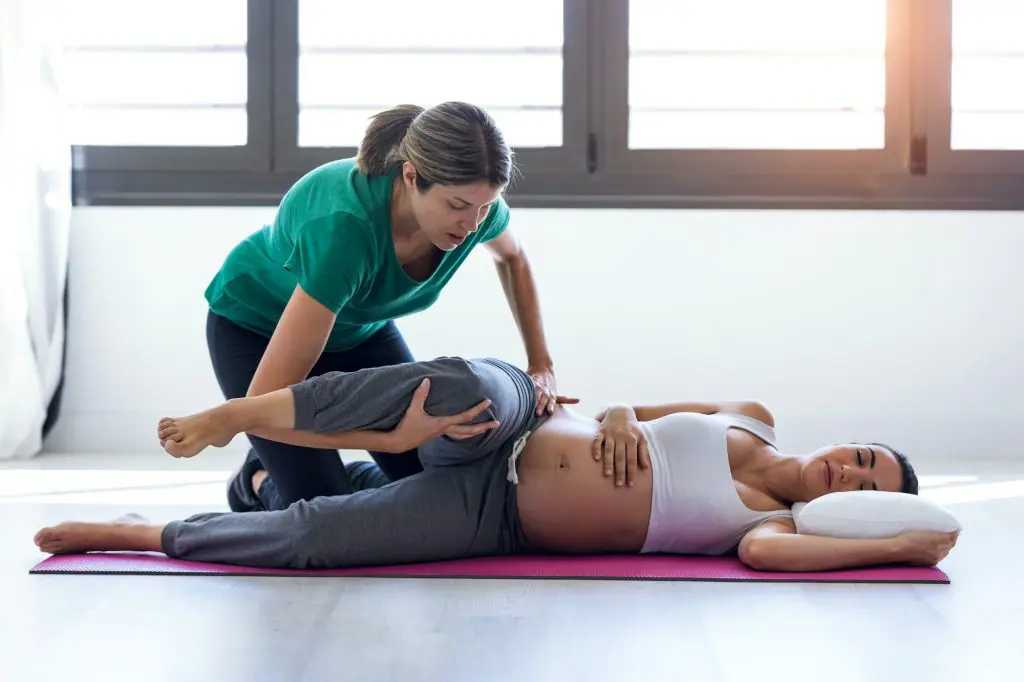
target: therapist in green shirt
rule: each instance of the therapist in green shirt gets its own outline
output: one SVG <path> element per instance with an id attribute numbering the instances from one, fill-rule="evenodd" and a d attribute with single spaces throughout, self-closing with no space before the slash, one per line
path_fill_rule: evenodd
<path id="1" fill-rule="evenodd" d="M 207 340 L 216 377 L 226 399 L 263 394 L 324 373 L 396 364 L 415 360 L 393 320 L 428 308 L 474 249 L 483 244 L 494 256 L 500 281 L 524 342 L 528 365 L 538 395 L 538 410 L 553 410 L 557 398 L 552 359 L 546 345 L 535 285 L 527 258 L 508 226 L 510 211 L 502 196 L 514 170 L 512 154 L 490 114 L 471 104 L 451 101 L 428 109 L 403 104 L 372 117 L 356 157 L 326 163 L 300 178 L 282 198 L 273 221 L 241 242 L 230 253 L 205 292 L 209 306 Z M 367 462 L 343 463 L 336 449 L 324 447 L 323 437 L 308 433 L 307 448 L 279 442 L 250 435 L 251 450 L 228 486 L 229 506 L 235 511 L 285 508 L 295 501 L 378 486 L 422 470 L 415 450 L 404 453 L 370 452 L 377 466 Z M 262 470 L 267 474 L 256 495 L 251 479 Z M 488 427 L 458 427 L 465 436 Z"/>

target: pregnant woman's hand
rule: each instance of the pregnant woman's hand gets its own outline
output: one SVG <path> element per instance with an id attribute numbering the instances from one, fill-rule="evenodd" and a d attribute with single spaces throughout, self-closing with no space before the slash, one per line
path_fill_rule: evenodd
<path id="1" fill-rule="evenodd" d="M 600 415 L 601 423 L 592 445 L 593 458 L 599 461 L 604 458 L 604 476 L 615 476 L 615 486 L 633 486 L 637 468 L 650 469 L 650 459 L 646 440 L 633 410 L 625 406 L 618 406 L 610 409 Z"/>
<path id="2" fill-rule="evenodd" d="M 498 426 L 499 422 L 495 420 L 474 424 L 469 423 L 490 406 L 491 402 L 488 398 L 474 406 L 458 414 L 445 416 L 433 416 L 427 413 L 424 408 L 429 389 L 429 379 L 424 379 L 413 394 L 410 404 L 401 421 L 391 433 L 391 452 L 396 453 L 404 452 L 418 447 L 437 437 L 445 435 L 458 440 L 462 440 L 476 436 Z"/>
<path id="3" fill-rule="evenodd" d="M 920 531 L 916 532 L 907 532 L 892 539 L 899 544 L 899 558 L 906 563 L 923 566 L 934 566 L 944 559 L 955 545 L 958 538 L 959 532 L 941 532 Z"/>

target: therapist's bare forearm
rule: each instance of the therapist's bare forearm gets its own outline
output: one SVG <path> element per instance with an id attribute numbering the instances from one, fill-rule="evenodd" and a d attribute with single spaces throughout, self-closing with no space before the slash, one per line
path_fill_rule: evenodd
<path id="1" fill-rule="evenodd" d="M 246 396 L 260 396 L 298 383 L 306 379 L 320 356 L 323 348 L 322 335 L 317 335 L 310 331 L 311 339 L 293 340 L 275 335 L 269 342 L 251 381 Z"/>
<path id="2" fill-rule="evenodd" d="M 496 265 L 505 295 L 525 346 L 528 364 L 532 368 L 553 368 L 553 363 L 545 338 L 538 293 L 527 256 L 521 251 L 516 257 L 505 261 L 498 261 Z"/>

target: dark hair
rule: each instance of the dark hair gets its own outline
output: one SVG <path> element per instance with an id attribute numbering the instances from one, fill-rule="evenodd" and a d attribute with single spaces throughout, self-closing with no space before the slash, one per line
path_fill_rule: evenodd
<path id="1" fill-rule="evenodd" d="M 513 154 L 496 124 L 489 114 L 480 107 L 462 102 L 446 102 L 427 109 L 413 104 L 399 105 L 378 113 L 371 118 L 358 150 L 356 167 L 367 175 L 385 175 L 408 160 L 417 168 L 417 187 L 424 192 L 434 184 L 459 185 L 486 180 L 492 187 L 506 187 L 514 171 Z"/>
<path id="2" fill-rule="evenodd" d="M 901 492 L 915 495 L 919 495 L 919 486 L 918 479 L 913 467 L 906 456 L 902 453 L 894 448 L 884 443 L 873 442 L 867 444 L 874 446 L 885 448 L 893 454 L 899 464 L 901 471 Z"/>

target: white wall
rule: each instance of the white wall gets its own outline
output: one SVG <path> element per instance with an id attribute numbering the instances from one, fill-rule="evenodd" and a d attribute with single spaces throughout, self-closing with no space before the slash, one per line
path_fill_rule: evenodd
<path id="1" fill-rule="evenodd" d="M 547 328 L 562 391 L 585 399 L 581 408 L 592 412 L 607 400 L 654 401 L 758 398 L 775 410 L 783 447 L 795 452 L 852 438 L 887 440 L 916 458 L 1021 458 L 1015 435 L 1024 412 L 1019 390 L 1024 373 L 1024 309 L 1019 298 L 1024 286 L 1024 214 L 865 212 L 793 212 L 517 210 L 513 226 L 528 248 L 539 282 Z M 184 209 L 88 208 L 75 211 L 71 251 L 69 356 L 62 418 L 46 446 L 51 452 L 158 452 L 154 429 L 159 416 L 194 412 L 221 400 L 205 348 L 203 289 L 229 248 L 272 214 L 266 209 Z M 493 355 L 521 363 L 524 355 L 487 253 L 481 252 L 469 261 L 434 309 L 399 322 L 414 352 L 422 359 L 444 354 Z"/>

